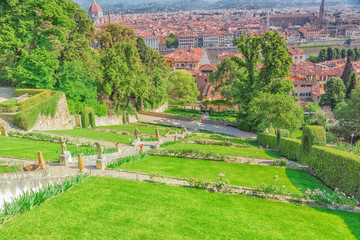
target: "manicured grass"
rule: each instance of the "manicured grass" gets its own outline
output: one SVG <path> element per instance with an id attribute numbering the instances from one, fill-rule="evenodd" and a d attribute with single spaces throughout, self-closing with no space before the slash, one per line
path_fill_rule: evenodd
<path id="1" fill-rule="evenodd" d="M 38 151 L 42 152 L 43 158 L 44 156 L 45 161 L 58 161 L 58 156 L 60 155 L 61 149 L 60 144 L 56 143 L 52 143 L 32 140 L 14 137 L 7 137 L 0 135 L 0 156 L 9 157 L 23 158 L 30 159 L 38 159 Z M 79 147 L 71 145 L 67 145 L 68 151 L 74 151 L 82 149 L 88 149 L 84 147 Z M 59 153 L 55 153 L 58 151 Z"/>
<path id="2" fill-rule="evenodd" d="M 254 165 L 235 163 L 224 162 L 193 159 L 188 159 L 172 157 L 151 156 L 149 155 L 144 158 L 118 167 L 120 169 L 140 172 L 155 173 L 159 173 L 164 176 L 171 176 L 185 178 L 199 178 L 203 177 L 209 180 L 215 181 L 217 178 L 219 173 L 223 173 L 230 182 L 231 184 L 240 186 L 251 187 L 258 187 L 261 183 L 268 184 L 274 183 L 275 175 L 278 175 L 278 185 L 284 185 L 287 189 L 292 190 L 293 187 L 302 191 L 303 193 L 307 188 L 314 189 L 319 188 L 329 190 L 321 182 L 312 176 L 307 170 L 291 169 L 260 165 Z"/>
<path id="3" fill-rule="evenodd" d="M 212 120 L 218 120 L 223 121 L 236 122 L 237 120 L 237 118 L 232 116 L 211 116 L 211 114 L 209 118 Z"/>
<path id="4" fill-rule="evenodd" d="M 156 128 L 159 128 L 159 131 L 161 135 L 165 135 L 166 131 L 166 127 L 153 125 L 146 124 L 140 123 L 136 123 L 132 124 L 125 125 L 107 126 L 103 126 L 98 128 L 111 129 L 121 131 L 125 131 L 134 133 L 136 128 L 137 127 L 141 135 L 141 133 L 156 135 L 155 134 Z M 175 133 L 173 132 L 177 129 L 175 128 L 170 128 L 169 126 L 169 133 Z"/>
<path id="5" fill-rule="evenodd" d="M 229 147 L 216 145 L 190 144 L 192 143 L 177 143 L 179 144 L 174 144 L 166 147 L 166 148 L 179 149 L 193 149 L 216 153 L 224 154 L 229 155 L 233 155 L 247 157 L 261 158 L 268 159 L 275 159 L 273 158 L 279 159 L 280 157 L 275 151 L 258 149 L 246 148 Z"/>
<path id="6" fill-rule="evenodd" d="M 168 108 L 168 109 L 164 111 L 164 113 L 169 114 L 183 116 L 194 117 L 198 118 L 202 116 L 202 113 L 200 111 L 196 110 L 185 109 L 173 108 Z"/>
<path id="7" fill-rule="evenodd" d="M 21 170 L 17 167 L 13 166 L 0 166 L 0 173 L 15 172 Z"/>
<path id="8" fill-rule="evenodd" d="M 347 212 L 322 209 L 243 196 L 212 193 L 196 189 L 179 187 L 153 183 L 139 182 L 110 178 L 90 177 L 81 184 L 31 210 L 26 212 L 0 227 L 0 239 L 127 239 L 302 239 L 360 239 L 360 214 Z"/>
<path id="9" fill-rule="evenodd" d="M 105 141 L 112 142 L 116 143 L 117 142 L 125 144 L 129 144 L 130 143 L 129 139 L 130 139 L 132 143 L 135 139 L 135 136 L 122 135 L 113 133 L 103 132 L 98 131 L 79 128 L 75 128 L 72 130 L 63 130 L 47 131 L 50 132 L 68 135 L 76 137 L 82 137 L 92 139 L 102 140 Z"/>
<path id="10" fill-rule="evenodd" d="M 223 137 L 202 136 L 196 135 L 194 135 L 189 137 L 186 139 L 195 140 L 206 139 L 220 141 L 229 141 L 233 143 L 233 144 L 237 146 L 252 147 L 261 147 L 259 146 L 261 145 L 254 141 L 250 141 L 246 140 L 235 139 Z"/>
<path id="11" fill-rule="evenodd" d="M 292 138 L 300 139 L 301 141 L 303 132 L 304 131 L 300 130 L 298 131 L 297 131 L 292 134 Z"/>

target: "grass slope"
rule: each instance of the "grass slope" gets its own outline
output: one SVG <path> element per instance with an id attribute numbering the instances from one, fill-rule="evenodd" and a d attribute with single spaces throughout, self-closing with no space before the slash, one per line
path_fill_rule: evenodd
<path id="1" fill-rule="evenodd" d="M 21 170 L 17 167 L 13 166 L 0 166 L 0 173 L 15 172 Z"/>
<path id="2" fill-rule="evenodd" d="M 149 155 L 144 158 L 128 164 L 123 165 L 119 167 L 121 169 L 140 172 L 155 173 L 160 173 L 164 176 L 171 176 L 185 178 L 198 178 L 203 177 L 210 180 L 215 181 L 219 173 L 223 173 L 230 182 L 231 184 L 240 186 L 251 187 L 258 187 L 261 183 L 270 184 L 274 183 L 275 175 L 278 175 L 278 185 L 283 185 L 290 190 L 293 188 L 300 189 L 304 192 L 308 188 L 314 189 L 317 188 L 329 190 L 318 180 L 310 175 L 308 171 L 296 169 L 290 169 L 259 165 L 253 165 L 233 163 L 213 161 L 188 159 L 169 157 L 149 156 Z"/>
<path id="3" fill-rule="evenodd" d="M 77 128 L 74 129 L 70 130 L 61 130 L 47 131 L 50 132 L 68 135 L 76 137 L 82 137 L 92 139 L 100 140 L 117 143 L 115 142 L 117 142 L 125 144 L 129 144 L 130 143 L 129 139 L 131 139 L 131 142 L 135 140 L 135 136 L 122 135 L 113 133 L 103 132 L 92 130 Z"/>
<path id="4" fill-rule="evenodd" d="M 121 131 L 125 131 L 134 133 L 135 132 L 135 128 L 137 127 L 140 133 L 151 134 L 155 135 L 155 131 L 158 126 L 159 130 L 159 131 L 161 135 L 165 135 L 166 131 L 166 127 L 158 125 L 159 126 L 140 123 L 134 123 L 132 124 L 125 125 L 107 126 L 98 127 L 100 128 L 117 130 Z M 174 132 L 176 128 L 170 128 L 169 126 L 170 133 L 172 133 Z"/>
<path id="5" fill-rule="evenodd" d="M 58 161 L 58 156 L 60 155 L 61 149 L 60 144 L 56 143 L 52 143 L 19 138 L 13 137 L 6 137 L 0 134 L 0 156 L 9 157 L 23 158 L 32 159 L 37 159 L 39 150 L 43 156 L 46 161 Z M 87 148 L 79 147 L 71 145 L 67 145 L 67 148 L 70 152 Z M 59 153 L 55 153 L 58 151 Z"/>
<path id="6" fill-rule="evenodd" d="M 38 207 L 19 216 L 0 227 L 0 239 L 131 239 L 330 239 L 360 239 L 360 214 L 321 209 L 242 196 L 218 194 L 194 189 L 166 185 L 109 178 L 101 178 L 91 177 L 81 184 L 54 198 Z"/>
<path id="7" fill-rule="evenodd" d="M 195 149 L 204 151 L 217 153 L 229 155 L 234 155 L 247 157 L 251 157 L 269 159 L 280 158 L 280 157 L 275 151 L 258 149 L 246 148 L 229 147 L 217 145 L 207 145 L 199 144 L 183 143 L 179 143 L 177 144 L 172 145 L 165 147 L 167 148 L 178 149 Z"/>
<path id="8" fill-rule="evenodd" d="M 227 137 L 207 136 L 193 135 L 189 137 L 187 137 L 187 139 L 194 140 L 200 140 L 200 139 L 204 140 L 206 139 L 210 140 L 223 141 L 228 141 L 232 142 L 235 146 L 252 147 L 256 147 L 256 148 L 260 147 L 260 144 L 254 141 L 242 140 L 238 139 L 226 138 Z"/>

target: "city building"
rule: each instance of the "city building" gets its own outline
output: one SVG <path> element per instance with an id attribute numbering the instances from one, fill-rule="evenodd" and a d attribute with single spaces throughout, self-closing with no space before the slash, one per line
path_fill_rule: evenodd
<path id="1" fill-rule="evenodd" d="M 185 33 L 178 36 L 179 45 L 178 47 L 182 49 L 192 48 L 196 48 L 198 47 L 199 35 L 194 32 L 190 32 L 192 33 Z"/>
<path id="2" fill-rule="evenodd" d="M 217 34 L 204 34 L 203 37 L 203 47 L 219 47 L 219 35 Z"/>
<path id="3" fill-rule="evenodd" d="M 294 47 L 290 47 L 290 51 L 288 52 L 289 56 L 293 59 L 293 63 L 298 63 L 305 62 L 305 51 L 304 53 L 301 49 Z"/>
<path id="4" fill-rule="evenodd" d="M 95 0 L 93 0 L 93 1 L 88 10 L 88 17 L 94 20 L 96 25 L 96 23 L 104 23 L 104 19 L 103 12 L 101 8 L 96 2 Z"/>
<path id="5" fill-rule="evenodd" d="M 147 36 L 149 37 L 144 37 L 145 45 L 150 47 L 155 50 L 159 50 L 159 37 L 153 36 Z"/>
<path id="6" fill-rule="evenodd" d="M 313 14 L 289 14 L 287 15 L 270 15 L 269 20 L 270 27 L 271 26 L 286 28 L 290 25 L 295 26 L 303 26 L 308 23 L 308 24 L 313 25 L 317 22 L 317 17 Z"/>
<path id="7" fill-rule="evenodd" d="M 200 66 L 200 60 L 202 57 L 202 49 L 198 48 L 190 48 L 188 49 L 179 49 L 175 51 L 164 56 L 166 65 L 175 69 L 198 70 Z"/>

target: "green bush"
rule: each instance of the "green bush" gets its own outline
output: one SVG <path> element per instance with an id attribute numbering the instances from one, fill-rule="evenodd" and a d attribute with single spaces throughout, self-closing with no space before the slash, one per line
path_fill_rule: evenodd
<path id="1" fill-rule="evenodd" d="M 52 96 L 53 92 L 54 91 L 48 90 L 38 90 L 34 91 L 33 89 L 17 89 L 16 88 L 15 93 L 16 96 L 20 96 L 27 93 L 31 96 L 27 99 L 18 103 L 17 102 L 9 103 L 0 103 L 0 112 L 11 112 L 22 111 L 30 108 L 36 105 Z"/>
<path id="2" fill-rule="evenodd" d="M 245 120 L 241 120 L 239 123 L 238 127 L 240 130 L 250 132 L 251 130 L 251 125 Z"/>
<path id="3" fill-rule="evenodd" d="M 275 135 L 271 135 L 263 133 L 258 133 L 257 135 L 257 139 L 258 143 L 264 147 L 268 147 L 274 149 L 278 148 L 277 147 L 277 137 Z"/>
<path id="4" fill-rule="evenodd" d="M 95 116 L 94 109 L 90 107 L 85 107 L 82 112 L 81 115 L 81 119 L 82 127 L 84 128 L 88 128 L 90 125 L 93 128 L 95 128 Z"/>
<path id="5" fill-rule="evenodd" d="M 51 91 L 52 95 L 51 97 L 28 109 L 20 112 L 16 114 L 14 118 L 15 122 L 15 124 L 24 129 L 27 130 L 31 129 L 36 123 L 38 119 L 40 114 L 43 115 L 54 117 L 56 112 L 59 99 L 65 94 L 63 92 L 59 92 Z"/>
<path id="6" fill-rule="evenodd" d="M 326 136 L 324 127 L 320 126 L 316 126 L 308 125 L 303 128 L 303 133 L 301 146 L 300 157 L 300 161 L 304 164 L 309 164 L 311 159 L 311 153 L 312 147 L 313 145 L 324 146 L 326 145 Z"/>
<path id="7" fill-rule="evenodd" d="M 360 156 L 342 151 L 326 147 L 317 146 L 313 146 L 311 155 L 312 159 L 310 163 L 310 167 L 313 168 L 317 175 L 324 183 L 332 188 L 338 188 L 342 191 L 348 195 L 355 195 L 359 200 L 360 196 Z"/>
<path id="8" fill-rule="evenodd" d="M 289 138 L 286 138 L 282 137 L 281 139 L 280 137 L 279 148 L 280 152 L 281 156 L 282 156 L 290 160 L 295 160 L 295 161 L 299 159 L 299 157 L 301 146 L 301 140 Z"/>
<path id="9" fill-rule="evenodd" d="M 290 135 L 289 131 L 288 131 L 285 129 L 279 129 L 276 131 L 277 141 L 277 148 L 279 148 L 280 141 L 281 137 L 290 137 Z"/>

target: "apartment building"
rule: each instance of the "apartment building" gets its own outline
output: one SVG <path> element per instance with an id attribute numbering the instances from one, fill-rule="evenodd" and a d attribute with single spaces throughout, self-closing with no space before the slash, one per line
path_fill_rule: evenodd
<path id="1" fill-rule="evenodd" d="M 219 35 L 217 34 L 204 34 L 203 37 L 203 47 L 219 47 Z"/>
<path id="2" fill-rule="evenodd" d="M 159 37 L 151 36 L 149 37 L 144 37 L 144 39 L 146 46 L 148 46 L 155 50 L 159 50 Z"/>
<path id="3" fill-rule="evenodd" d="M 180 49 L 192 48 L 196 48 L 198 47 L 198 43 L 199 35 L 194 32 L 192 33 L 188 33 L 182 34 L 178 36 L 179 46 Z"/>

